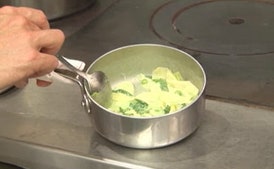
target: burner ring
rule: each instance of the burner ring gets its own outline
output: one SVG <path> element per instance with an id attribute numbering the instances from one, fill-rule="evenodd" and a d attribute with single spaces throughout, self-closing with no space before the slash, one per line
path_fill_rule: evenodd
<path id="1" fill-rule="evenodd" d="M 273 8 L 274 2 L 270 2 L 265 0 L 233 0 L 229 1 L 225 0 L 211 0 L 194 2 L 187 2 L 170 0 L 156 9 L 150 19 L 150 28 L 157 37 L 166 42 L 177 47 L 199 53 L 203 53 L 219 55 L 258 55 L 274 53 L 274 39 L 270 35 L 274 35 L 274 21 L 271 17 L 273 12 Z"/>

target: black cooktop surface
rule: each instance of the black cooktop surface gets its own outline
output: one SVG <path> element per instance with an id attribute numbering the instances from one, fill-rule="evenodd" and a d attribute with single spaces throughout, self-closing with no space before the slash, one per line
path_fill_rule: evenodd
<path id="1" fill-rule="evenodd" d="M 115 48 L 126 45 L 140 43 L 155 43 L 167 45 L 175 47 L 185 51 L 193 56 L 201 63 L 205 70 L 207 75 L 207 95 L 215 98 L 226 99 L 243 103 L 250 103 L 265 106 L 274 107 L 274 1 L 266 0 L 167 0 L 140 0 L 136 1 L 120 0 L 101 0 L 89 9 L 92 16 L 96 16 L 68 37 L 61 52 L 70 57 L 81 59 L 89 64 L 101 55 Z M 79 13 L 77 16 L 73 16 L 74 27 L 87 20 L 83 16 L 88 14 Z M 103 6 L 104 4 L 104 10 L 97 10 Z M 94 15 L 97 11 L 101 15 Z M 51 23 L 56 25 L 57 28 L 59 24 Z"/>

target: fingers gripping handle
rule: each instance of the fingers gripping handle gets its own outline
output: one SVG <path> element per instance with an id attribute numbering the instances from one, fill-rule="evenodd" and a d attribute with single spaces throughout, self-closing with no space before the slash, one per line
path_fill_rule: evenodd
<path id="1" fill-rule="evenodd" d="M 47 82 L 51 82 L 51 83 L 56 80 L 61 81 L 65 83 L 72 83 L 74 82 L 64 77 L 53 71 L 53 72 L 50 73 L 46 75 L 42 76 L 36 79 L 42 80 Z M 82 71 L 85 67 L 85 63 L 83 61 L 71 59 L 65 58 L 66 60 L 76 68 L 77 68 L 77 69 Z M 57 67 L 59 69 L 69 70 L 68 68 L 59 61 L 59 63 Z"/>

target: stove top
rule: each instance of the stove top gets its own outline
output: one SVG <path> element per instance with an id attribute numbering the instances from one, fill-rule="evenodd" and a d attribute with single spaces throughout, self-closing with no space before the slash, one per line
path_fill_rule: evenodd
<path id="1" fill-rule="evenodd" d="M 183 50 L 194 56 L 204 67 L 208 77 L 206 106 L 205 115 L 198 130 L 190 136 L 174 145 L 159 149 L 147 150 L 139 150 L 126 148 L 115 144 L 103 138 L 97 133 L 80 103 L 82 99 L 78 84 L 66 85 L 57 81 L 46 88 L 38 88 L 33 80 L 22 90 L 10 90 L 0 95 L 0 161 L 25 168 L 54 169 L 69 168 L 78 168 L 87 169 L 92 166 L 96 168 L 202 168 L 209 169 L 230 168 L 253 169 L 262 168 L 269 169 L 274 167 L 274 132 L 274 105 L 273 90 L 274 60 L 271 34 L 273 29 L 274 21 L 271 17 L 272 0 L 265 1 L 237 0 L 176 0 L 140 0 L 136 1 L 122 0 L 100 0 L 89 8 L 76 14 L 57 20 L 51 21 L 51 26 L 64 30 L 67 39 L 61 51 L 65 56 L 83 60 L 89 65 L 98 57 L 115 48 L 126 45 L 140 43 L 155 43 L 169 45 Z M 248 103 L 248 106 L 223 102 L 221 99 L 242 103 Z M 257 106 L 268 106 L 270 110 L 265 109 Z"/>
<path id="2" fill-rule="evenodd" d="M 121 0 L 105 0 L 99 2 L 86 11 L 59 21 L 52 22 L 53 27 L 58 27 L 64 30 L 67 35 L 67 39 L 62 49 L 61 53 L 69 57 L 83 60 L 88 64 L 92 63 L 96 58 L 109 51 L 115 48 L 130 44 L 143 43 L 155 43 L 167 45 L 175 47 L 185 51 L 197 59 L 205 69 L 208 80 L 206 93 L 209 97 L 228 100 L 236 102 L 253 104 L 270 107 L 274 107 L 274 38 L 270 35 L 274 35 L 274 17 L 273 13 L 274 1 L 266 0 L 171 0 L 152 0 L 148 1 L 144 0 L 133 1 Z M 69 23 L 70 27 L 63 26 L 65 22 Z M 76 23 L 71 27 L 71 22 Z"/>

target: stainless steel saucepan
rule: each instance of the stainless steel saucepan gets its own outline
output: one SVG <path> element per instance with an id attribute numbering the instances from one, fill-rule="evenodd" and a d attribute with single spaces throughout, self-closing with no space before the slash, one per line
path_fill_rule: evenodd
<path id="1" fill-rule="evenodd" d="M 89 116 L 97 132 L 104 137 L 109 140 L 120 145 L 134 148 L 145 149 L 161 147 L 173 144 L 185 138 L 195 131 L 198 127 L 205 110 L 205 97 L 206 75 L 201 65 L 190 55 L 178 49 L 162 45 L 152 44 L 137 44 L 119 48 L 109 52 L 100 57 L 91 64 L 87 71 L 90 74 L 96 71 L 101 71 L 105 73 L 112 85 L 122 81 L 126 78 L 134 77 L 138 74 L 142 73 L 146 74 L 151 73 L 153 69 L 160 66 L 167 67 L 173 71 L 179 71 L 184 78 L 192 82 L 200 91 L 198 97 L 191 104 L 184 108 L 172 113 L 157 117 L 132 117 L 126 116 L 112 112 L 96 102 L 96 100 L 89 95 L 88 97 L 91 101 L 91 112 Z"/>

